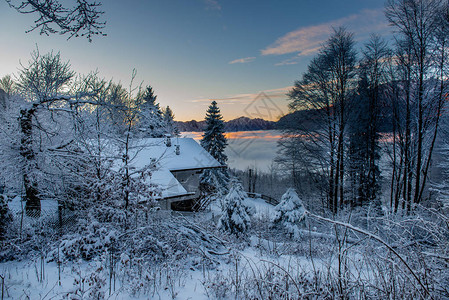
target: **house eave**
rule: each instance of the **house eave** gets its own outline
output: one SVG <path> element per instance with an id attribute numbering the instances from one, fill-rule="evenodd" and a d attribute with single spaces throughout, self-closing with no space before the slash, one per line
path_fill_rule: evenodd
<path id="1" fill-rule="evenodd" d="M 169 171 L 173 173 L 175 172 L 188 171 L 195 171 L 207 169 L 223 169 L 228 167 L 226 165 L 222 165 L 220 166 L 202 167 L 191 168 L 177 169 L 170 169 Z"/>

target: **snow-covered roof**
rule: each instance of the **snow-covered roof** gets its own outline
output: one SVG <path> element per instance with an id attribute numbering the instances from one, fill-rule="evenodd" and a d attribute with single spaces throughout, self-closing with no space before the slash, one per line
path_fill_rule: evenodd
<path id="1" fill-rule="evenodd" d="M 151 179 L 152 183 L 157 184 L 162 190 L 162 198 L 167 198 L 179 196 L 189 194 L 186 190 L 168 169 L 159 169 L 152 173 Z"/>
<path id="2" fill-rule="evenodd" d="M 143 147 L 137 154 L 132 163 L 137 167 L 142 167 L 148 164 L 152 158 L 156 159 L 157 164 L 162 168 L 174 171 L 197 169 L 220 167 L 222 165 L 216 160 L 192 138 L 176 138 L 172 138 L 172 146 L 166 147 L 165 138 L 149 138 L 141 140 Z M 176 145 L 179 145 L 180 151 L 179 155 L 176 154 Z"/>
<path id="3" fill-rule="evenodd" d="M 180 196 L 189 194 L 172 173 L 174 171 L 191 170 L 209 168 L 221 167 L 221 164 L 216 160 L 192 138 L 175 138 L 171 138 L 171 146 L 167 147 L 166 142 L 166 138 L 150 138 L 142 139 L 135 148 L 136 152 L 130 156 L 132 160 L 131 164 L 137 169 L 143 168 L 154 160 L 156 164 L 156 171 L 152 172 L 151 181 L 159 186 L 162 190 L 162 198 L 166 198 Z M 179 145 L 179 155 L 176 154 L 177 145 Z"/>

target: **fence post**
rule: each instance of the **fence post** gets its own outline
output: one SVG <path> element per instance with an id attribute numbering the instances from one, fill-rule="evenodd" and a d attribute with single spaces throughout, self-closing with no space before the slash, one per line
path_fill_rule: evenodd
<path id="1" fill-rule="evenodd" d="M 60 238 L 61 236 L 63 223 L 62 218 L 62 205 L 58 199 L 58 217 L 59 229 L 60 233 L 59 231 Z"/>
<path id="2" fill-rule="evenodd" d="M 2 281 L 1 284 L 2 285 L 1 292 L 1 300 L 5 299 L 4 298 L 4 276 L 0 275 L 1 281 Z"/>
<path id="3" fill-rule="evenodd" d="M 60 243 L 58 243 L 58 247 L 57 249 L 58 253 L 57 258 L 58 262 L 57 260 L 58 272 L 58 283 L 60 287 L 61 285 L 61 268 L 60 251 Z"/>
<path id="4" fill-rule="evenodd" d="M 112 242 L 110 248 L 110 254 L 109 265 L 110 263 L 109 270 L 110 271 L 109 278 L 109 295 L 111 295 L 112 291 L 112 281 L 114 270 L 114 242 Z M 114 292 L 115 290 L 115 281 L 114 283 Z"/>

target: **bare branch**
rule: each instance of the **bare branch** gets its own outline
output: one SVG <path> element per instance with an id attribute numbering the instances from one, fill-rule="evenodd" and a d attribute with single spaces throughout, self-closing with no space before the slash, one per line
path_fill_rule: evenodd
<path id="1" fill-rule="evenodd" d="M 36 14 L 38 18 L 34 21 L 34 25 L 26 33 L 39 29 L 41 35 L 47 35 L 58 33 L 62 35 L 69 34 L 68 39 L 75 37 L 86 37 L 91 42 L 93 36 L 98 35 L 105 36 L 104 30 L 106 22 L 100 20 L 104 12 L 99 9 L 102 3 L 98 2 L 89 3 L 89 0 L 76 0 L 76 5 L 70 8 L 66 8 L 57 0 L 27 0 L 16 4 L 17 0 L 5 0 L 11 8 L 16 9 L 19 13 L 26 14 Z"/>

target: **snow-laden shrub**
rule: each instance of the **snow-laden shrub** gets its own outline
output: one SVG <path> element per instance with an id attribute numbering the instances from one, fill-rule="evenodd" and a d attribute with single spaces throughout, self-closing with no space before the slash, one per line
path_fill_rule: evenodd
<path id="1" fill-rule="evenodd" d="M 292 235 L 296 238 L 300 236 L 300 227 L 304 220 L 306 211 L 302 202 L 296 192 L 293 188 L 289 188 L 283 196 L 282 195 L 281 201 L 275 208 L 275 214 L 273 219 L 273 223 L 278 224 L 282 226 Z"/>
<path id="2" fill-rule="evenodd" d="M 223 200 L 222 205 L 222 215 L 219 220 L 218 227 L 223 230 L 231 233 L 237 235 L 243 234 L 249 229 L 250 225 L 250 218 L 248 208 L 242 202 L 248 197 L 242 186 L 239 182 L 233 181 L 230 188 L 229 192 Z"/>
<path id="3" fill-rule="evenodd" d="M 74 234 L 65 235 L 59 247 L 62 254 L 68 259 L 77 259 L 81 258 L 85 260 L 89 260 L 101 254 L 105 253 L 108 248 L 115 242 L 117 233 L 115 230 L 107 227 L 103 224 L 94 221 L 90 223 L 86 222 L 87 223 L 81 222 L 80 227 L 84 229 L 79 232 Z M 55 255 L 53 252 L 51 255 Z"/>

